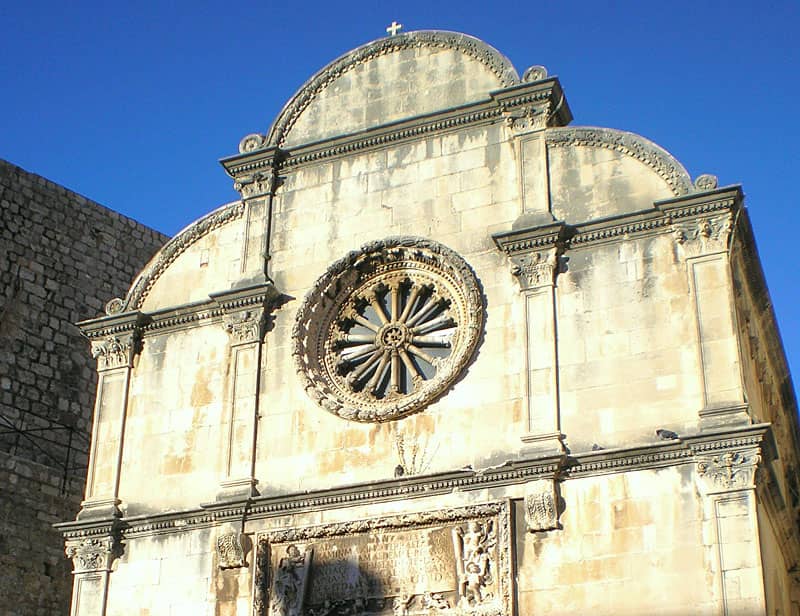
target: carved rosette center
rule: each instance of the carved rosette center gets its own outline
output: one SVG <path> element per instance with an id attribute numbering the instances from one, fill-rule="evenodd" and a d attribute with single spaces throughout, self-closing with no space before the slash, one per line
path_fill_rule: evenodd
<path id="1" fill-rule="evenodd" d="M 371 243 L 334 264 L 309 293 L 298 314 L 295 331 L 295 357 L 299 373 L 310 396 L 324 408 L 344 418 L 362 421 L 388 421 L 418 411 L 442 394 L 458 377 L 476 349 L 482 327 L 484 310 L 482 297 L 474 273 L 458 255 L 441 245 L 417 238 L 400 237 Z"/>

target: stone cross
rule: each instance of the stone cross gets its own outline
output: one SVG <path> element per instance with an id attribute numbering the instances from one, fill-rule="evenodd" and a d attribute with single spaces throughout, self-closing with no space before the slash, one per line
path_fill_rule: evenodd
<path id="1" fill-rule="evenodd" d="M 402 29 L 403 25 L 402 24 L 398 24 L 394 19 L 390 26 L 386 28 L 386 32 L 391 36 L 393 36 L 397 34 L 400 29 Z"/>

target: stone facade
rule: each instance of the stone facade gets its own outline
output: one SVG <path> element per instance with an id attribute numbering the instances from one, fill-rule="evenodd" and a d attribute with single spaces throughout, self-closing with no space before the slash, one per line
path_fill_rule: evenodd
<path id="1" fill-rule="evenodd" d="M 84 486 L 91 429 L 92 393 L 97 383 L 92 357 L 85 352 L 86 343 L 74 323 L 98 313 L 109 296 L 124 291 L 150 256 L 168 239 L 164 236 L 53 183 L 0 160 L 0 571 L 0 602 L 4 614 L 65 614 L 71 591 L 72 577 L 63 557 L 63 542 L 52 524 L 71 516 L 79 509 Z"/>
<path id="2" fill-rule="evenodd" d="M 243 197 L 208 214 L 166 245 L 104 316 L 80 323 L 97 359 L 99 381 L 86 494 L 77 520 L 60 525 L 76 570 L 72 614 L 354 615 L 705 614 L 798 614 L 798 453 L 796 405 L 739 186 L 719 187 L 712 175 L 693 180 L 670 154 L 642 137 L 611 129 L 568 126 L 573 118 L 559 81 L 539 65 L 519 74 L 500 53 L 470 36 L 440 32 L 411 32 L 368 43 L 323 68 L 288 102 L 267 133 L 245 136 L 238 154 L 221 161 Z"/>

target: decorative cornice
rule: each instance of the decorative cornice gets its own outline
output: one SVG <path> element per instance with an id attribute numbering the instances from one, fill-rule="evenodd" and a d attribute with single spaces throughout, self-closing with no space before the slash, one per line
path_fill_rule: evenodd
<path id="1" fill-rule="evenodd" d="M 694 190 L 689 175 L 680 163 L 665 150 L 654 143 L 636 134 L 607 128 L 587 127 L 571 127 L 569 128 L 556 128 L 546 132 L 546 143 L 552 147 L 585 146 L 609 149 L 630 156 L 651 168 L 665 181 L 676 196 L 688 194 Z"/>
<path id="2" fill-rule="evenodd" d="M 128 322 L 135 317 L 136 321 L 135 327 L 142 337 L 157 333 L 173 331 L 195 326 L 203 322 L 221 321 L 227 315 L 233 316 L 242 312 L 253 312 L 259 309 L 267 311 L 273 307 L 280 294 L 270 281 L 254 285 L 210 294 L 209 300 L 169 308 L 148 313 L 132 312 L 85 321 L 78 324 L 85 336 L 93 342 L 125 335 L 133 331 Z"/>
<path id="3" fill-rule="evenodd" d="M 365 505 L 412 498 L 423 498 L 459 491 L 472 491 L 556 478 L 560 480 L 687 464 L 704 455 L 717 455 L 727 450 L 760 446 L 771 430 L 770 424 L 758 424 L 731 429 L 702 433 L 640 446 L 511 461 L 500 466 L 476 471 L 467 470 L 383 480 L 328 489 L 210 503 L 191 509 L 160 514 L 126 517 L 121 520 L 125 537 L 178 532 L 215 526 L 223 522 L 240 519 L 246 514 L 249 520 L 288 516 L 298 512 L 308 512 L 355 505 Z M 74 521 L 57 525 L 67 538 L 87 536 L 97 524 L 93 522 Z"/>
<path id="4" fill-rule="evenodd" d="M 532 106 L 548 108 L 548 125 L 560 125 L 568 123 L 572 117 L 559 82 L 555 76 L 541 81 L 521 84 L 505 90 L 499 90 L 488 93 L 490 99 L 393 122 L 352 134 L 294 147 L 290 151 L 273 148 L 249 150 L 220 161 L 228 174 L 238 183 L 243 179 L 249 183 L 261 174 L 265 177 L 273 169 L 278 173 L 303 166 L 422 138 L 428 135 L 444 133 L 463 128 L 491 124 L 508 118 L 526 114 Z M 252 144 L 257 141 L 258 135 L 250 135 L 243 140 Z"/>
<path id="5" fill-rule="evenodd" d="M 122 527 L 118 519 L 114 519 L 90 524 L 79 530 L 64 530 L 66 556 L 73 560 L 73 573 L 78 574 L 111 571 L 113 561 L 121 556 L 123 552 L 122 538 L 121 533 Z M 61 528 L 67 525 L 56 525 Z"/>
<path id="6" fill-rule="evenodd" d="M 404 49 L 426 47 L 447 48 L 459 51 L 477 60 L 486 66 L 497 78 L 503 88 L 519 83 L 519 79 L 513 65 L 499 52 L 482 41 L 464 34 L 439 31 L 416 31 L 379 39 L 371 42 L 348 53 L 329 64 L 309 79 L 286 105 L 280 113 L 269 133 L 266 143 L 280 147 L 284 144 L 295 123 L 302 113 L 319 95 L 326 88 L 344 74 L 375 58 Z"/>

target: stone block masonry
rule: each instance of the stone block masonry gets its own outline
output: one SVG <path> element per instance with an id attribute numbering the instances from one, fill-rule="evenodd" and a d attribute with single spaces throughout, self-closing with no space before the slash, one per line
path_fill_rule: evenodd
<path id="1" fill-rule="evenodd" d="M 0 605 L 4 614 L 66 614 L 71 586 L 69 561 L 63 556 L 63 544 L 50 524 L 73 516 L 79 507 L 85 479 L 96 374 L 88 343 L 73 323 L 102 313 L 105 302 L 124 293 L 139 270 L 168 238 L 160 233 L 108 209 L 46 179 L 0 159 L 0 571 Z"/>

